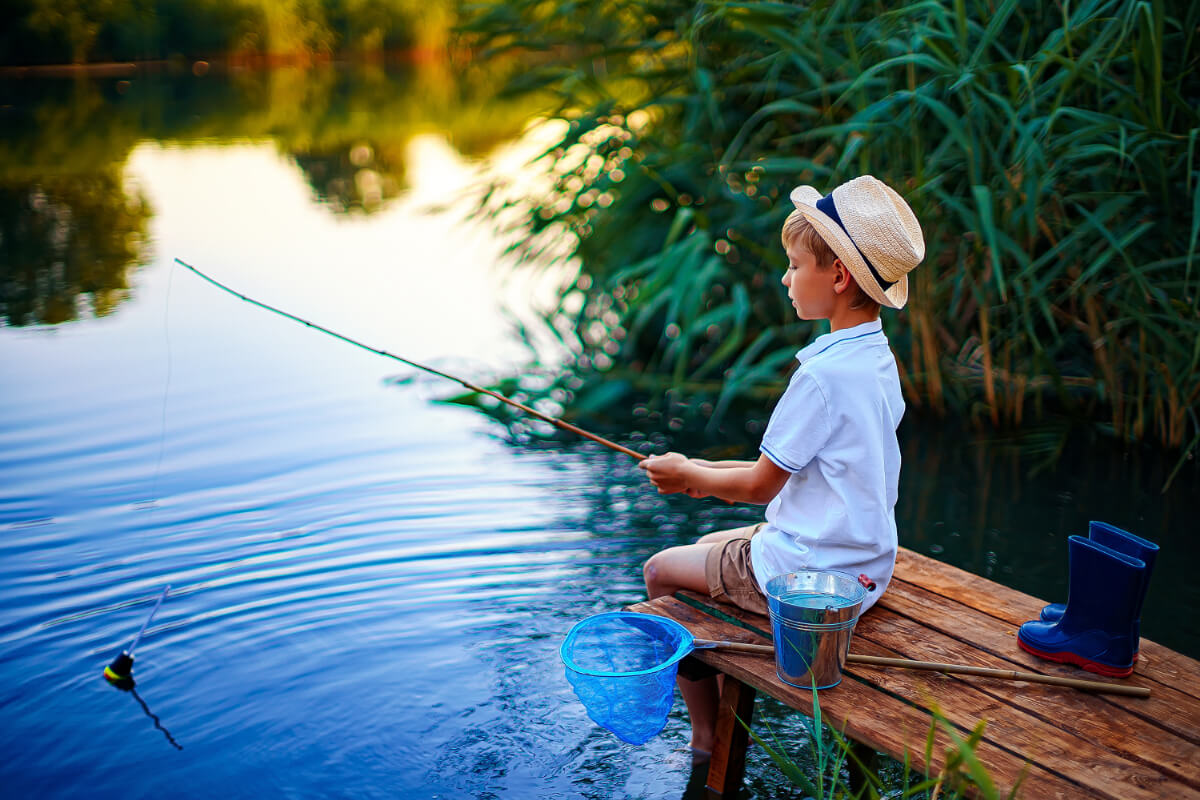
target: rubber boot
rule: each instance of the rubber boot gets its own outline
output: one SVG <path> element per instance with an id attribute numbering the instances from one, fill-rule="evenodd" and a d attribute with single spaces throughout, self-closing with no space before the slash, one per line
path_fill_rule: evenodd
<path id="1" fill-rule="evenodd" d="M 1089 523 L 1089 538 L 1093 541 L 1143 561 L 1146 566 L 1146 581 L 1148 585 L 1153 569 L 1155 560 L 1159 547 L 1154 543 L 1132 534 L 1108 523 L 1093 521 Z M 1044 606 L 1040 616 L 1042 621 L 1055 622 L 1061 618 L 1066 608 L 1065 604 L 1057 603 Z M 1140 647 L 1140 625 L 1135 622 L 1134 661 L 1136 661 Z M 1139 605 L 1137 619 L 1140 624 L 1141 605 Z"/>
<path id="2" fill-rule="evenodd" d="M 1018 646 L 1034 655 L 1054 662 L 1075 664 L 1086 670 L 1110 677 L 1125 677 L 1133 672 L 1137 622 L 1147 585 L 1145 562 L 1084 537 L 1070 536 L 1069 541 L 1069 590 L 1066 610 L 1056 623 L 1037 620 L 1024 623 L 1018 633 Z"/>

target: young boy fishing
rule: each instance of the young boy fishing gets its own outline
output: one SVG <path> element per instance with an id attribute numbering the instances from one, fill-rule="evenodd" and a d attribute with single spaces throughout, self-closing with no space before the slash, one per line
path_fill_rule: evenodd
<path id="1" fill-rule="evenodd" d="M 923 235 L 916 217 L 900 195 L 872 176 L 861 176 L 824 195 L 809 185 L 792 190 L 793 209 L 780 233 L 789 263 L 781 280 L 800 320 L 829 320 L 830 330 L 796 353 L 800 363 L 771 416 L 756 461 L 708 461 L 671 453 L 646 459 L 639 464 L 659 492 L 766 505 L 765 521 L 754 526 L 707 534 L 691 545 L 668 548 L 652 556 L 643 568 L 650 599 L 687 589 L 766 615 L 765 585 L 772 576 L 803 569 L 830 569 L 868 578 L 877 588 L 863 603 L 864 612 L 884 592 L 892 575 L 898 546 L 894 517 L 900 462 L 896 430 L 904 411 L 896 363 L 880 324 L 880 308 L 902 308 L 908 297 L 907 275 L 924 257 Z M 692 748 L 701 759 L 712 751 L 719 689 L 715 678 L 692 681 L 678 681 L 692 720 Z"/>

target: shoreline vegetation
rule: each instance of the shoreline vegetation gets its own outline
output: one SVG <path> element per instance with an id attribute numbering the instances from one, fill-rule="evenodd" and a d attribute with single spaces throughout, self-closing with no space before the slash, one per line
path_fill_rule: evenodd
<path id="1" fill-rule="evenodd" d="M 0 40 L 0 76 L 7 84 L 0 123 L 17 133 L 0 154 L 6 178 L 35 178 L 39 161 L 61 172 L 94 156 L 71 147 L 24 147 L 21 134 L 63 122 L 76 129 L 113 109 L 113 95 L 136 95 L 161 80 L 216 76 L 274 110 L 249 114 L 236 135 L 265 135 L 303 153 L 319 141 L 367 139 L 373 156 L 398 151 L 399 118 L 381 134 L 375 106 L 396 106 L 381 87 L 352 102 L 357 122 L 327 123 L 348 113 L 329 68 L 451 74 L 459 115 L 488 117 L 479 107 L 499 102 L 571 122 L 544 160 L 555 186 L 544 198 L 514 199 L 500 185 L 484 196 L 492 208 L 517 206 L 534 235 L 517 246 L 532 265 L 567 242 L 581 268 L 552 321 L 575 355 L 570 371 L 532 394 L 572 416 L 605 415 L 605 407 L 642 407 L 710 432 L 774 392 L 813 326 L 796 322 L 777 288 L 779 227 L 792 184 L 832 186 L 856 174 L 872 173 L 902 188 L 926 229 L 927 258 L 913 276 L 909 308 L 884 317 L 909 407 L 924 416 L 957 417 L 982 430 L 1017 431 L 1057 420 L 1088 424 L 1123 443 L 1145 442 L 1179 455 L 1172 481 L 1200 445 L 1200 146 L 1198 8 L 1098 0 L 1058 10 L 1027 3 L 917 3 L 896 9 L 879 2 L 618 2 L 564 6 L 528 0 L 463 5 L 451 0 L 104 0 L 18 0 Z M 79 79 L 106 86 L 52 122 L 26 113 L 29 90 L 11 88 L 39 77 Z M 198 138 L 218 136 L 220 110 L 212 98 L 191 109 Z M 375 200 L 319 191 L 344 207 L 369 210 Z M 424 87 L 407 98 L 425 117 Z M 114 145 L 108 165 L 129 148 Z"/>
<path id="2" fill-rule="evenodd" d="M 556 191 L 527 210 L 525 219 L 539 234 L 522 252 L 535 263 L 541 247 L 572 238 L 581 270 L 560 308 L 575 355 L 574 370 L 551 390 L 573 414 L 642 404 L 694 427 L 725 425 L 731 406 L 779 383 L 814 327 L 795 320 L 778 287 L 778 234 L 792 186 L 806 182 L 827 189 L 858 174 L 873 174 L 900 188 L 923 221 L 927 258 L 912 276 L 910 305 L 884 317 L 909 407 L 922 415 L 958 417 L 978 428 L 1013 431 L 1057 419 L 1085 423 L 1124 443 L 1146 442 L 1178 458 L 1172 481 L 1200 444 L 1200 79 L 1199 6 L 1099 0 L 1063 6 L 1016 2 L 916 3 L 897 8 L 881 2 L 617 2 L 573 7 L 576 13 L 553 15 L 537 0 L 479 6 L 465 25 L 486 58 L 533 51 L 540 58 L 511 78 L 509 92 L 551 92 L 571 127 L 548 155 Z"/>
<path id="3" fill-rule="evenodd" d="M 181 60 L 191 61 L 223 58 L 238 61 L 283 59 L 291 63 L 317 63 L 335 57 L 373 58 L 394 51 L 444 52 L 449 45 L 456 16 L 455 0 L 11 0 L 6 14 L 8 21 L 0 33 L 0 66 L 24 66 Z"/>
<path id="4" fill-rule="evenodd" d="M 83 77 L 92 78 L 125 77 L 140 74 L 171 72 L 188 72 L 200 78 L 211 71 L 263 69 L 371 66 L 407 66 L 417 64 L 437 64 L 467 60 L 471 55 L 449 56 L 444 49 L 424 48 L 411 48 L 402 50 L 376 52 L 343 56 L 303 51 L 291 53 L 243 53 L 190 60 L 180 56 L 162 59 L 27 65 L 0 65 L 0 78 L 50 78 Z"/>

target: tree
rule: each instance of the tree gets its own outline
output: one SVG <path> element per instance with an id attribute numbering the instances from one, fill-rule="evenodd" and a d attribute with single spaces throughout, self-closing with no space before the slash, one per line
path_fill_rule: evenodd
<path id="1" fill-rule="evenodd" d="M 104 25 L 125 20 L 131 16 L 132 6 L 130 0 L 33 0 L 33 12 L 29 19 L 30 27 L 35 31 L 49 34 L 60 33 L 69 43 L 73 64 L 85 63 Z"/>

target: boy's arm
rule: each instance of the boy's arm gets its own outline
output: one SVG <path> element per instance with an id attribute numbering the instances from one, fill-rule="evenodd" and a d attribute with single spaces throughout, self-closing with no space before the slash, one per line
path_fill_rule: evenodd
<path id="1" fill-rule="evenodd" d="M 689 459 L 694 463 L 702 466 L 722 469 L 754 466 L 755 462 L 751 461 L 735 460 L 710 461 L 702 459 L 693 458 Z"/>
<path id="2" fill-rule="evenodd" d="M 771 501 L 783 487 L 791 474 L 776 465 L 764 455 L 754 462 L 725 462 L 730 466 L 715 466 L 710 463 L 688 458 L 678 453 L 669 453 L 661 456 L 650 457 L 638 463 L 661 493 L 673 493 L 684 492 L 693 497 L 714 496 L 728 501 L 756 504 L 765 504 Z"/>

